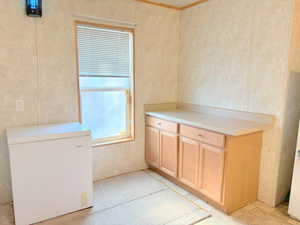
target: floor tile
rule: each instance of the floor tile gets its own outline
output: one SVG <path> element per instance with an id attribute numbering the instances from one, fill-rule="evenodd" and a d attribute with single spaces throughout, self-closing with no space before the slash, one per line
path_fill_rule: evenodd
<path id="1" fill-rule="evenodd" d="M 276 208 L 270 207 L 259 201 L 249 205 L 235 212 L 231 215 L 227 215 L 207 203 L 199 198 L 186 191 L 182 191 L 181 188 L 167 180 L 161 176 L 151 171 L 145 171 L 118 176 L 115 181 L 110 181 L 110 179 L 104 180 L 95 184 L 95 196 L 98 197 L 98 202 L 102 201 L 104 193 L 115 198 L 107 200 L 106 207 L 117 204 L 119 209 L 114 213 L 110 212 L 112 216 L 118 216 L 126 220 L 126 217 L 134 216 L 136 211 L 141 208 L 145 210 L 146 215 L 140 216 L 140 220 L 150 217 L 154 219 L 164 212 L 165 214 L 169 214 L 171 207 L 173 203 L 169 204 L 166 202 L 172 202 L 172 198 L 164 203 L 157 203 L 162 198 L 157 198 L 157 202 L 150 203 L 149 201 L 143 202 L 142 200 L 137 206 L 134 202 L 138 199 L 140 200 L 146 198 L 147 196 L 152 198 L 157 193 L 174 190 L 179 190 L 175 195 L 196 203 L 191 205 L 192 209 L 199 207 L 207 211 L 212 216 L 204 220 L 196 223 L 196 225 L 300 225 L 299 221 L 294 220 L 287 215 L 288 204 L 283 204 Z M 102 222 L 105 217 L 103 213 L 109 214 L 110 210 L 106 210 L 101 205 L 97 210 L 93 209 L 89 209 L 53 219 L 39 224 L 48 225 L 106 225 Z M 10 205 L 0 206 L 0 225 L 13 225 L 12 221 L 12 211 Z M 175 221 L 169 221 L 167 225 L 187 225 L 178 223 L 195 215 L 187 214 L 176 221 L 178 224 L 171 224 Z M 116 197 L 112 194 L 112 190 L 116 190 L 119 194 L 121 188 L 124 189 L 122 198 L 118 193 Z M 132 189 L 136 194 L 129 193 Z M 155 205 L 155 209 L 148 208 Z M 121 225 L 129 225 L 122 222 Z M 102 186 L 104 190 L 99 191 Z M 114 188 L 115 185 L 120 188 Z M 145 193 L 151 193 L 145 195 Z"/>
<path id="2" fill-rule="evenodd" d="M 174 192 L 170 190 L 164 190 L 148 196 L 113 208 L 109 210 L 103 211 L 95 214 L 96 221 L 96 225 L 157 225 L 166 224 L 174 221 L 188 215 L 198 212 L 198 219 L 206 217 L 210 215 L 204 211 L 199 210 L 196 206 L 187 201 L 181 196 Z"/>
<path id="3" fill-rule="evenodd" d="M 158 180 L 161 180 L 162 181 L 167 179 L 165 178 L 159 174 L 154 172 L 155 171 L 149 170 L 145 170 L 146 173 L 154 178 Z"/>
<path id="4" fill-rule="evenodd" d="M 280 214 L 276 214 L 277 208 L 273 208 L 268 206 L 263 203 L 259 202 L 257 202 L 253 204 L 254 208 L 250 209 L 244 208 L 233 213 L 231 216 L 235 218 L 242 223 L 254 225 L 289 225 L 294 224 L 290 222 L 295 222 L 297 225 L 296 221 L 294 221 L 286 214 L 287 215 Z"/>
<path id="5" fill-rule="evenodd" d="M 189 192 L 177 185 L 170 181 L 166 179 L 160 181 L 163 183 L 171 189 L 182 195 L 186 195 L 190 193 Z"/>
<path id="6" fill-rule="evenodd" d="M 219 218 L 215 216 L 213 216 L 205 220 L 195 224 L 196 225 L 242 225 L 242 223 L 235 222 L 233 221 L 229 221 Z M 262 223 L 261 225 L 263 225 Z"/>
<path id="7" fill-rule="evenodd" d="M 0 225 L 11 225 L 13 222 L 13 215 L 12 208 L 10 204 L 5 204 L 7 205 L 0 205 Z"/>
<path id="8" fill-rule="evenodd" d="M 73 218 L 68 221 L 64 220 L 63 222 L 58 219 L 56 222 L 44 223 L 42 225 L 54 225 L 58 224 L 71 225 L 91 225 L 89 224 L 98 225 L 161 225 L 165 224 L 172 225 L 187 225 L 186 222 L 191 224 L 199 220 L 201 220 L 209 216 L 209 214 L 201 210 L 181 196 L 171 190 L 164 190 L 139 199 L 105 210 L 93 214 L 89 216 L 85 215 L 77 218 Z"/>
<path id="9" fill-rule="evenodd" d="M 136 172 L 127 174 L 96 182 L 94 185 L 94 206 L 93 211 L 99 211 L 105 209 L 110 208 L 117 205 L 121 203 L 127 202 L 150 194 L 156 192 L 167 189 L 167 187 L 143 171 Z"/>
<path id="10" fill-rule="evenodd" d="M 164 225 L 191 225 L 196 223 L 200 223 L 198 222 L 203 221 L 210 217 L 210 215 L 202 215 L 204 214 L 203 211 L 196 210 L 196 212 L 186 215 L 179 219 L 177 219 L 166 224 Z"/>

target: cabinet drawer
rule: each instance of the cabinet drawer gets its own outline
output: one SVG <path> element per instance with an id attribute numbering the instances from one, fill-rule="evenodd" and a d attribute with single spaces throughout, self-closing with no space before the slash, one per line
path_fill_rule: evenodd
<path id="1" fill-rule="evenodd" d="M 147 116 L 146 120 L 146 124 L 153 127 L 167 131 L 175 133 L 177 133 L 178 129 L 178 124 L 173 122 L 171 122 L 164 120 L 153 117 Z"/>
<path id="2" fill-rule="evenodd" d="M 205 130 L 184 125 L 180 125 L 180 135 L 194 139 L 206 143 L 216 146 L 220 147 L 224 147 L 225 145 L 225 136 L 221 134 L 216 133 Z"/>

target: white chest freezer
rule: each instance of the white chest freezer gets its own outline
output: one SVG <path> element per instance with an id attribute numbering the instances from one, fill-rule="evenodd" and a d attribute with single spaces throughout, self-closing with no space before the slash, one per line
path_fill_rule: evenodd
<path id="1" fill-rule="evenodd" d="M 289 215 L 294 218 L 300 220 L 300 127 L 299 125 L 298 136 L 297 146 L 295 160 L 294 165 L 294 169 L 292 183 L 291 193 L 289 205 L 289 209 L 288 211 Z"/>
<path id="2" fill-rule="evenodd" d="M 9 147 L 10 162 L 12 182 L 14 209 L 16 225 L 26 225 L 35 223 L 76 211 L 92 206 L 93 193 L 91 135 L 89 130 L 86 129 L 78 123 L 70 123 L 66 124 L 61 124 L 30 127 L 15 128 L 7 130 L 7 139 Z"/>

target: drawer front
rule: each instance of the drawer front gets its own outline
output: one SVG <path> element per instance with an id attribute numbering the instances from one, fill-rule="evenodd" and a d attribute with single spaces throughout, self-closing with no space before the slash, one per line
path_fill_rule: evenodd
<path id="1" fill-rule="evenodd" d="M 216 146 L 220 147 L 224 147 L 225 145 L 225 136 L 221 134 L 216 133 L 205 130 L 184 125 L 180 125 L 180 135 L 194 139 L 206 143 Z"/>
<path id="2" fill-rule="evenodd" d="M 146 121 L 147 125 L 158 128 L 159 129 L 167 131 L 174 133 L 177 133 L 178 129 L 178 124 L 173 122 L 171 122 L 164 120 L 149 116 L 147 116 Z"/>

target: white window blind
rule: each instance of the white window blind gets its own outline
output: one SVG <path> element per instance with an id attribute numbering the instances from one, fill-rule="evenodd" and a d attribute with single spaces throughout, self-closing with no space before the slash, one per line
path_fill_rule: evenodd
<path id="1" fill-rule="evenodd" d="M 79 76 L 112 77 L 128 77 L 132 76 L 131 60 L 132 56 L 131 48 L 130 46 L 132 42 L 132 33 L 127 31 L 123 31 L 113 30 L 87 26 L 77 25 L 78 44 L 79 52 L 78 51 L 80 64 L 79 65 Z"/>

